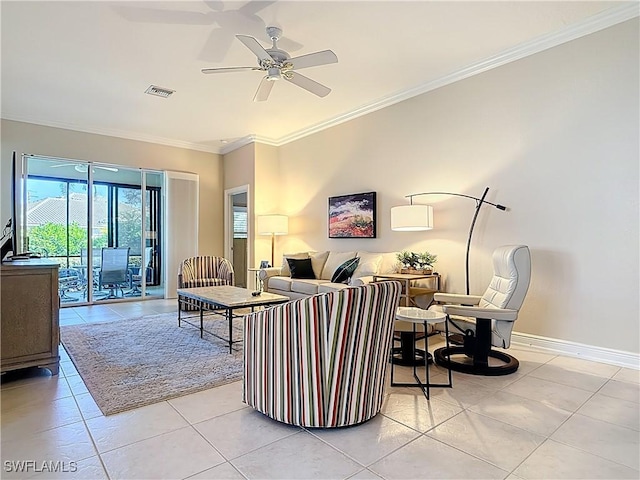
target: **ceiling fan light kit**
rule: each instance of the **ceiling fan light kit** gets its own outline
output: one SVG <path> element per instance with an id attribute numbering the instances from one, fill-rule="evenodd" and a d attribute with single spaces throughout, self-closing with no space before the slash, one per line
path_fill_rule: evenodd
<path id="1" fill-rule="evenodd" d="M 206 74 L 217 73 L 225 73 L 243 71 L 262 71 L 267 74 L 262 80 L 254 97 L 254 101 L 266 101 L 276 80 L 284 79 L 320 97 L 324 97 L 330 93 L 331 89 L 311 79 L 300 74 L 295 70 L 339 62 L 337 56 L 330 50 L 326 50 L 291 58 L 287 52 L 278 48 L 276 43 L 282 34 L 282 29 L 271 26 L 265 29 L 272 42 L 272 48 L 266 49 L 253 37 L 239 34 L 235 36 L 240 41 L 256 55 L 259 67 L 227 67 L 202 69 L 202 73 Z"/>

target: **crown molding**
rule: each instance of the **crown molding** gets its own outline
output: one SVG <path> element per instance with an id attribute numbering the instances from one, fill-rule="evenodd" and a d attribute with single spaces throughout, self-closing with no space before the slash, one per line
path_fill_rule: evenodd
<path id="1" fill-rule="evenodd" d="M 251 134 L 240 138 L 226 144 L 220 149 L 220 153 L 223 155 L 240 148 L 251 143 L 257 142 L 256 135 Z"/>
<path id="2" fill-rule="evenodd" d="M 601 12 L 562 30 L 548 34 L 543 35 L 480 61 L 425 84 L 384 97 L 378 100 L 309 127 L 292 133 L 273 141 L 279 146 L 302 138 L 370 113 L 453 83 L 498 67 L 596 32 L 639 16 L 640 12 L 640 3 L 633 2 Z"/>
<path id="3" fill-rule="evenodd" d="M 121 130 L 90 127 L 83 127 L 72 124 L 61 122 L 55 122 L 44 120 L 25 119 L 15 115 L 7 114 L 3 112 L 1 118 L 6 120 L 32 124 L 81 132 L 144 142 L 210 153 L 221 154 L 220 149 L 212 146 L 155 136 L 129 132 Z"/>

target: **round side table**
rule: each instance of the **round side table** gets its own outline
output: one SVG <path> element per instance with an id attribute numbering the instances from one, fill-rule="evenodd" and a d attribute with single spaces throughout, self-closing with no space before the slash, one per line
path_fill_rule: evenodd
<path id="1" fill-rule="evenodd" d="M 427 334 L 429 324 L 445 323 L 445 339 L 447 348 L 449 348 L 449 332 L 448 328 L 447 315 L 443 313 L 422 309 L 415 307 L 398 307 L 396 314 L 396 320 L 401 320 L 413 324 L 413 333 L 416 334 L 416 325 L 422 325 L 424 330 L 425 348 L 424 362 L 425 376 L 425 382 L 423 383 L 417 374 L 417 369 L 418 365 L 413 364 L 413 376 L 417 383 L 398 383 L 394 382 L 394 372 L 395 362 L 391 361 L 391 386 L 410 387 L 414 387 L 421 388 L 426 398 L 429 399 L 429 389 L 432 387 L 452 387 L 452 376 L 451 369 L 448 369 L 448 383 L 441 383 L 435 384 L 430 382 L 429 373 L 429 362 L 428 347 L 429 337 Z M 415 343 L 411 341 L 412 349 L 415 349 Z"/>

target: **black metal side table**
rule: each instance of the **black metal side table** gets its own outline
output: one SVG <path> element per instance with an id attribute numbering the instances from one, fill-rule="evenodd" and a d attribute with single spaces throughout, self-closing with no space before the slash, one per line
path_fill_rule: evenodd
<path id="1" fill-rule="evenodd" d="M 415 307 L 399 307 L 396 314 L 396 320 L 400 320 L 412 323 L 413 327 L 413 333 L 416 334 L 416 325 L 422 325 L 425 333 L 425 354 L 424 358 L 425 380 L 424 384 L 417 374 L 418 365 L 412 365 L 413 373 L 416 383 L 398 383 L 394 382 L 394 378 L 395 362 L 391 361 L 391 386 L 410 387 L 414 387 L 421 388 L 426 398 L 429 399 L 429 389 L 432 387 L 445 387 L 452 388 L 452 374 L 451 369 L 448 369 L 448 383 L 439 383 L 435 384 L 430 382 L 429 369 L 429 355 L 427 355 L 429 338 L 427 334 L 429 324 L 445 323 L 445 339 L 447 348 L 449 348 L 449 332 L 447 319 L 447 315 L 443 313 L 426 310 Z M 415 343 L 411 341 L 411 344 L 415 350 Z"/>

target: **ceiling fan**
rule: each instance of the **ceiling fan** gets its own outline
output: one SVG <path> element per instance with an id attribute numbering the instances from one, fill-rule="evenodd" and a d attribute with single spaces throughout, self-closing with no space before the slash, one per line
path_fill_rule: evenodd
<path id="1" fill-rule="evenodd" d="M 69 166 L 73 166 L 76 171 L 82 173 L 88 173 L 88 164 L 65 163 L 67 164 L 61 164 L 51 165 L 51 168 L 65 167 Z M 113 172 L 118 172 L 118 169 L 113 167 L 108 167 L 95 165 L 91 165 L 93 169 L 100 169 Z"/>
<path id="2" fill-rule="evenodd" d="M 258 67 L 238 67 L 204 68 L 201 72 L 206 74 L 217 73 L 225 73 L 243 71 L 262 71 L 267 73 L 262 80 L 254 97 L 253 101 L 263 101 L 267 100 L 272 89 L 275 81 L 282 79 L 286 80 L 320 97 L 324 97 L 330 93 L 331 89 L 309 78 L 298 73 L 297 70 L 310 67 L 334 63 L 338 63 L 338 58 L 332 50 L 325 50 L 292 58 L 287 52 L 278 48 L 277 43 L 282 34 L 282 29 L 272 26 L 265 28 L 273 47 L 266 49 L 253 37 L 245 35 L 235 35 L 239 40 L 257 56 L 258 62 Z"/>

